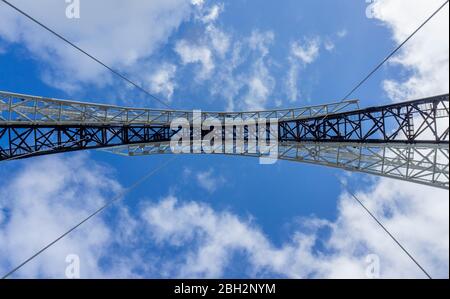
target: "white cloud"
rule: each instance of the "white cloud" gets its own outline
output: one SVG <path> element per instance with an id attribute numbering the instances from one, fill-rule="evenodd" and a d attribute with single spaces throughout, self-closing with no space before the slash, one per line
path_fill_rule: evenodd
<path id="1" fill-rule="evenodd" d="M 298 83 L 300 70 L 307 65 L 312 63 L 319 57 L 320 43 L 320 37 L 313 37 L 315 38 L 304 39 L 304 42 L 296 41 L 291 44 L 290 51 L 290 55 L 288 56 L 288 60 L 290 64 L 289 70 L 287 76 L 286 87 L 288 98 L 290 102 L 294 102 L 298 100 L 300 93 L 298 89 Z M 334 48 L 334 44 L 325 44 L 325 48 L 328 50 L 332 50 Z"/>
<path id="2" fill-rule="evenodd" d="M 149 79 L 150 83 L 150 88 L 152 92 L 159 93 L 164 95 L 166 99 L 171 99 L 173 94 L 176 87 L 175 76 L 177 68 L 174 64 L 164 63 L 151 75 Z"/>
<path id="3" fill-rule="evenodd" d="M 329 52 L 333 52 L 336 47 L 337 38 L 344 38 L 347 34 L 347 30 L 343 29 L 334 34 L 338 37 L 322 37 L 316 36 L 292 42 L 290 48 L 290 52 L 288 56 L 289 68 L 286 76 L 285 85 L 286 94 L 288 99 L 291 103 L 297 101 L 302 97 L 306 97 L 299 89 L 299 77 L 301 72 L 309 65 L 314 63 L 319 57 L 321 48 L 322 48 Z"/>
<path id="4" fill-rule="evenodd" d="M 316 60 L 318 58 L 319 54 L 320 39 L 316 38 L 311 38 L 313 39 L 308 39 L 303 43 L 297 41 L 291 44 L 291 52 L 292 56 L 296 58 L 302 63 L 306 65 L 306 64 L 310 64 Z"/>
<path id="5" fill-rule="evenodd" d="M 267 67 L 262 60 L 261 62 L 257 62 L 253 68 L 253 73 L 248 77 L 246 82 L 248 90 L 243 99 L 243 104 L 241 109 L 256 110 L 263 110 L 265 107 L 268 99 L 274 88 L 275 82 L 272 76 L 271 76 Z"/>
<path id="6" fill-rule="evenodd" d="M 91 161 L 81 154 L 68 159 L 58 157 L 44 158 L 31 161 L 0 189 L 1 205 L 0 240 L 0 270 L 3 275 L 27 258 L 99 207 L 107 200 L 121 189 L 120 185 L 112 178 L 110 170 Z M 68 254 L 77 254 L 81 261 L 81 277 L 100 277 L 105 275 L 97 262 L 111 241 L 111 230 L 101 218 L 96 217 L 49 249 L 17 272 L 18 277 L 43 277 L 64 278 L 65 270 L 67 265 L 65 259 Z"/>
<path id="7" fill-rule="evenodd" d="M 211 86 L 210 92 L 215 97 L 220 97 L 225 99 L 227 103 L 226 111 L 232 111 L 235 109 L 235 105 L 236 97 L 245 84 L 244 74 L 236 72 L 236 68 L 242 64 L 246 59 L 242 53 L 244 45 L 238 41 L 232 44 L 232 49 L 228 55 L 225 62 L 221 63 L 218 68 Z"/>
<path id="8" fill-rule="evenodd" d="M 215 48 L 218 54 L 215 72 L 211 79 L 211 84 L 210 91 L 213 96 L 218 96 L 225 99 L 227 102 L 226 110 L 245 110 L 243 109 L 255 110 L 264 109 L 275 87 L 275 80 L 271 74 L 270 67 L 273 63 L 268 54 L 273 43 L 274 39 L 274 33 L 270 31 L 262 32 L 258 30 L 252 31 L 251 35 L 240 38 L 234 38 L 231 35 L 220 31 L 210 35 L 217 37 L 225 37 L 219 39 L 223 41 L 217 44 L 226 46 L 214 47 L 214 42 L 211 43 L 211 48 Z M 219 51 L 219 49 L 227 49 L 224 51 Z"/>
<path id="9" fill-rule="evenodd" d="M 135 67 L 138 62 L 151 56 L 153 52 L 165 42 L 174 30 L 185 20 L 189 17 L 191 9 L 190 0 L 167 0 L 127 2 L 116 0 L 83 1 L 81 5 L 80 19 L 67 19 L 65 14 L 66 2 L 57 0 L 28 1 L 22 0 L 11 1 L 17 6 L 66 37 L 73 42 L 114 68 L 126 71 Z M 20 43 L 29 50 L 31 56 L 47 64 L 43 75 L 45 82 L 59 88 L 75 90 L 80 88 L 79 83 L 91 83 L 104 85 L 110 82 L 110 74 L 103 68 L 52 35 L 3 4 L 0 10 L 0 39 L 10 43 Z"/>
<path id="10" fill-rule="evenodd" d="M 204 0 L 191 0 L 191 3 L 194 5 L 198 6 L 202 6 L 204 4 Z"/>
<path id="11" fill-rule="evenodd" d="M 429 272 L 433 277 L 448 277 L 449 265 L 448 255 L 449 243 L 448 191 L 390 179 L 381 179 L 368 191 L 361 191 L 356 194 L 365 204 Z M 411 277 L 423 278 L 424 275 L 396 244 L 387 236 L 349 195 L 343 195 L 340 202 L 339 215 L 334 232 L 330 240 L 333 247 L 339 248 L 344 252 L 356 252 L 360 250 L 377 254 L 380 258 L 382 269 L 382 277 Z"/>
<path id="12" fill-rule="evenodd" d="M 201 68 L 198 74 L 198 79 L 201 80 L 205 79 L 212 72 L 215 67 L 212 54 L 210 49 L 206 46 L 202 45 L 197 45 L 189 42 L 185 40 L 181 40 L 176 43 L 175 48 L 176 53 L 179 55 L 183 64 L 200 63 L 202 67 Z"/>
<path id="13" fill-rule="evenodd" d="M 216 21 L 220 14 L 223 10 L 224 8 L 223 4 L 215 4 L 214 6 L 213 4 L 201 18 L 202 22 L 206 23 L 210 23 Z"/>
<path id="14" fill-rule="evenodd" d="M 337 36 L 340 38 L 343 38 L 347 36 L 348 32 L 346 29 L 343 29 L 337 32 Z"/>
<path id="15" fill-rule="evenodd" d="M 253 52 L 254 61 L 251 66 L 250 72 L 242 77 L 244 81 L 247 91 L 243 96 L 241 101 L 238 102 L 238 108 L 245 110 L 263 110 L 265 107 L 267 102 L 275 87 L 275 80 L 270 73 L 269 67 L 268 65 L 270 61 L 268 57 L 270 47 L 273 43 L 274 39 L 274 33 L 271 31 L 262 32 L 258 31 L 253 31 L 247 42 L 249 47 Z"/>
<path id="16" fill-rule="evenodd" d="M 224 56 L 227 52 L 229 50 L 231 41 L 230 40 L 230 36 L 226 33 L 223 31 L 212 25 L 208 25 L 206 29 L 206 32 L 210 40 L 213 49 L 218 53 L 220 57 L 224 57 Z"/>
<path id="17" fill-rule="evenodd" d="M 391 60 L 392 64 L 400 65 L 413 74 L 405 80 L 388 79 L 384 83 L 384 87 L 389 96 L 398 101 L 444 93 L 448 93 L 449 87 L 449 10 L 447 5 L 412 38 L 402 48 L 400 52 Z M 426 1 L 395 1 L 383 0 L 374 2 L 370 7 L 372 17 L 376 18 L 391 29 L 395 44 L 399 44 L 423 22 L 428 16 L 442 4 L 440 0 Z"/>
<path id="18" fill-rule="evenodd" d="M 200 187 L 211 193 L 215 191 L 226 182 L 225 178 L 219 174 L 216 173 L 212 170 L 214 169 L 210 169 L 206 171 L 202 171 L 196 174 L 196 180 Z"/>
<path id="19" fill-rule="evenodd" d="M 196 64 L 200 64 L 201 68 L 196 67 L 195 72 L 195 77 L 198 83 L 203 83 L 211 78 L 211 75 L 214 71 L 216 67 L 216 59 L 223 59 L 225 56 L 230 46 L 230 36 L 214 24 L 217 19 L 224 8 L 223 3 L 215 4 L 211 6 L 207 6 L 203 3 L 198 3 L 195 12 L 195 19 L 200 20 L 201 24 L 200 29 L 202 34 L 188 38 L 183 38 L 177 41 L 175 45 L 174 50 L 178 55 L 183 65 Z"/>
<path id="20" fill-rule="evenodd" d="M 257 30 L 253 30 L 255 31 L 252 31 L 251 35 L 248 40 L 248 44 L 252 50 L 256 50 L 260 52 L 261 57 L 264 57 L 268 55 L 269 51 L 269 47 L 273 44 L 274 40 L 274 33 L 272 31 L 268 31 L 262 32 Z"/>
<path id="21" fill-rule="evenodd" d="M 248 220 L 242 219 L 230 212 L 221 212 L 213 210 L 210 206 L 197 202 L 181 202 L 174 197 L 169 197 L 143 208 L 142 217 L 148 223 L 149 233 L 160 246 L 167 246 L 185 248 L 181 259 L 171 266 L 173 275 L 178 277 L 221 277 L 226 269 L 230 267 L 233 256 L 239 254 L 241 258 L 240 264 L 246 265 L 244 274 L 253 277 L 334 278 L 366 278 L 367 263 L 365 258 L 370 254 L 376 254 L 380 260 L 380 277 L 423 277 L 423 275 L 409 259 L 396 246 L 348 195 L 343 195 L 340 201 L 338 219 L 334 222 L 313 218 L 305 218 L 301 220 L 299 229 L 292 234 L 291 238 L 279 246 L 275 246 L 255 224 Z M 434 277 L 448 277 L 448 240 L 439 237 L 448 233 L 448 226 L 437 226 L 447 220 L 448 203 L 432 197 L 427 203 L 423 198 L 433 188 L 424 189 L 420 187 L 404 188 L 401 194 L 392 193 L 398 181 L 385 181 L 368 193 L 358 195 L 376 214 L 381 215 L 382 220 L 431 272 Z M 410 210 L 410 215 L 420 215 L 419 218 L 398 217 L 393 218 L 389 215 L 404 209 Z M 319 239 L 317 232 L 323 229 L 329 230 L 331 236 Z M 323 245 L 324 251 L 317 250 L 318 242 Z M 398 196 L 396 200 L 391 199 L 394 194 Z M 428 230 L 434 226 L 433 234 Z"/>
<path id="22" fill-rule="evenodd" d="M 324 41 L 324 46 L 325 50 L 330 51 L 330 52 L 334 50 L 335 49 L 335 45 L 333 41 L 329 39 L 328 39 Z"/>
<path id="23" fill-rule="evenodd" d="M 300 68 L 298 63 L 294 62 L 292 62 L 288 72 L 286 83 L 286 86 L 288 95 L 288 99 L 290 102 L 294 102 L 298 100 L 299 96 L 298 85 L 298 80 L 299 72 Z"/>
<path id="24" fill-rule="evenodd" d="M 244 219 L 229 211 L 218 211 L 201 202 L 182 202 L 172 195 L 156 202 L 147 200 L 139 208 L 141 212 L 137 217 L 121 206 L 112 224 L 99 215 L 54 246 L 19 272 L 20 277 L 64 277 L 66 255 L 73 253 L 80 255 L 82 277 L 136 277 L 134 270 L 138 268 L 144 277 L 221 277 L 232 265 L 233 257 L 239 255 L 241 264 L 245 266 L 243 276 L 256 277 L 333 278 L 365 278 L 367 266 L 366 257 L 369 253 L 379 256 L 381 277 L 424 277 L 415 266 L 347 194 L 343 194 L 339 200 L 337 220 L 333 222 L 313 217 L 302 218 L 290 237 L 276 246 L 251 219 Z M 1 192 L 0 243 L 0 271 L 5 272 L 108 200 L 122 188 L 111 176 L 111 170 L 93 163 L 84 156 L 78 155 L 71 158 L 49 157 L 29 163 Z M 391 180 L 380 180 L 379 184 L 357 195 L 368 206 L 434 277 L 448 277 L 448 213 L 449 207 L 447 191 Z M 199 180 L 206 183 L 206 188 L 215 189 L 211 171 Z M 176 249 L 178 253 L 169 259 L 158 254 L 158 250 L 170 249 Z M 111 260 L 111 267 L 100 266 L 107 255 Z M 328 234 L 317 234 L 322 230 L 328 230 Z M 145 249 L 150 240 L 152 250 Z M 318 249 L 317 244 L 321 244 L 322 250 Z M 119 243 L 123 247 L 117 251 Z"/>

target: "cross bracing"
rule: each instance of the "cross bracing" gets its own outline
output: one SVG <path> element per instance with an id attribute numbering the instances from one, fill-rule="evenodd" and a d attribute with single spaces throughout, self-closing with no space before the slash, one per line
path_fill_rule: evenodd
<path id="1" fill-rule="evenodd" d="M 309 163 L 390 177 L 448 189 L 449 183 L 449 133 L 448 129 L 449 101 L 447 94 L 422 99 L 360 109 L 356 100 L 299 108 L 244 112 L 203 112 L 199 115 L 202 122 L 214 116 L 221 124 L 218 135 L 224 150 L 213 152 L 218 153 L 257 157 L 264 156 L 257 146 L 253 148 L 249 141 L 253 137 L 259 141 L 276 135 L 277 141 L 277 151 L 279 159 Z M 0 92 L 0 161 L 79 150 L 102 149 L 115 153 L 133 156 L 160 153 L 172 153 L 170 142 L 182 129 L 171 127 L 171 122 L 178 118 L 185 118 L 188 122 L 187 137 L 193 141 L 196 137 L 194 122 L 198 119 L 192 111 L 141 109 L 52 99 L 4 92 Z M 212 128 L 201 128 L 197 135 L 202 138 L 211 133 Z M 245 143 L 241 150 L 236 151 L 239 138 Z M 274 134 L 269 119 L 277 120 Z M 226 142 L 230 136 L 232 142 L 231 149 Z M 264 118 L 264 126 L 256 121 Z M 249 129 L 251 123 L 256 124 L 254 130 Z M 228 120 L 243 122 L 231 122 L 231 126 L 227 125 Z M 190 150 L 184 152 L 195 152 L 190 144 Z M 196 153 L 206 153 L 201 149 Z"/>

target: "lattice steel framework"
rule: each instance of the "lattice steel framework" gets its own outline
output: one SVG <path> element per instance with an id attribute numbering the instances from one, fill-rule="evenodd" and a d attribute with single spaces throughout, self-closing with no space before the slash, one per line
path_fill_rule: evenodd
<path id="1" fill-rule="evenodd" d="M 201 120 L 214 117 L 222 121 L 243 119 L 244 139 L 248 139 L 250 133 L 246 123 L 259 118 L 277 118 L 278 155 L 280 159 L 328 166 L 400 179 L 447 189 L 449 188 L 449 94 L 377 107 L 359 109 L 357 100 L 293 109 L 244 112 L 202 112 Z M 170 129 L 170 122 L 179 117 L 185 118 L 192 124 L 194 117 L 192 111 L 182 111 L 142 109 L 59 100 L 4 92 L 0 92 L 0 161 L 63 152 L 87 149 L 103 149 L 114 153 L 134 156 L 151 154 L 172 153 L 168 142 L 180 129 Z M 262 156 L 258 151 L 253 152 L 246 148 L 245 152 L 231 153 L 246 156 Z M 237 126 L 231 128 L 232 138 L 237 138 Z M 230 130 L 222 125 L 222 139 Z M 201 135 L 209 134 L 210 130 L 201 130 Z M 193 136 L 192 125 L 188 135 Z"/>
<path id="2" fill-rule="evenodd" d="M 360 172 L 394 178 L 437 187 L 448 189 L 449 175 L 449 152 L 448 147 L 432 146 L 425 144 L 412 145 L 395 143 L 391 144 L 338 143 L 330 142 L 306 142 L 299 143 L 283 142 L 278 145 L 278 159 L 340 168 L 350 171 Z M 121 146 L 105 149 L 105 151 L 127 156 L 136 156 L 172 153 L 169 143 L 165 142 L 158 143 Z M 258 153 L 254 154 L 246 152 L 241 154 L 230 154 L 237 155 L 259 157 Z"/>

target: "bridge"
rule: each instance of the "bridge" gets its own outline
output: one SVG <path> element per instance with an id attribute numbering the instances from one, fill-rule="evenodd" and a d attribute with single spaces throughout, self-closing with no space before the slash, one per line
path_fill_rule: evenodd
<path id="1" fill-rule="evenodd" d="M 348 100 L 329 104 L 290 109 L 241 112 L 202 112 L 198 118 L 202 122 L 212 118 L 220 120 L 220 145 L 224 150 L 211 153 L 257 157 L 266 156 L 257 147 L 251 148 L 247 143 L 241 151 L 236 151 L 236 143 L 232 145 L 232 151 L 226 151 L 226 136 L 237 142 L 240 130 L 245 142 L 254 134 L 261 141 L 275 134 L 277 141 L 277 159 L 315 164 L 398 179 L 445 189 L 449 189 L 449 94 L 436 96 L 375 107 L 360 108 L 357 100 Z M 96 149 L 122 155 L 133 156 L 174 153 L 170 140 L 183 129 L 171 126 L 176 119 L 186 119 L 189 125 L 186 134 L 193 142 L 196 135 L 194 123 L 198 120 L 194 111 L 165 110 L 133 108 L 54 99 L 0 91 L 0 162 L 72 151 Z M 260 119 L 267 119 L 267 126 L 256 125 L 256 132 L 251 132 L 248 125 Z M 183 152 L 205 154 L 204 149 L 194 150 L 191 142 Z M 201 128 L 197 135 L 204 137 L 211 133 L 211 129 Z M 271 126 L 270 119 L 276 119 L 276 127 Z M 225 124 L 233 120 L 231 127 Z"/>

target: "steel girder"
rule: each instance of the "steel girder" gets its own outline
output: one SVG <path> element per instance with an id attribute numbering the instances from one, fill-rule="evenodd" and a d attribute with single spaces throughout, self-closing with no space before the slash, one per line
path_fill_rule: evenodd
<path id="1" fill-rule="evenodd" d="M 448 94 L 412 101 L 399 103 L 383 106 L 362 109 L 324 116 L 281 122 L 279 131 L 280 141 L 291 141 L 295 142 L 310 141 L 333 142 L 398 143 L 431 143 L 448 144 L 449 134 L 448 118 L 449 114 L 449 98 Z"/>
<path id="2" fill-rule="evenodd" d="M 375 144 L 359 143 L 307 142 L 283 142 L 278 144 L 278 159 L 312 164 L 337 168 L 352 171 L 398 179 L 445 189 L 449 189 L 449 147 L 433 144 L 403 144 L 397 143 Z M 172 154 L 170 143 L 165 142 L 157 143 L 120 146 L 103 149 L 105 151 L 116 154 L 128 156 L 137 156 L 161 154 Z M 252 157 L 261 157 L 261 153 L 245 153 L 223 154 Z"/>
<path id="3" fill-rule="evenodd" d="M 203 112 L 202 121 L 209 117 L 217 117 L 223 124 L 227 120 L 243 119 L 244 139 L 248 140 L 250 132 L 244 122 L 260 118 L 278 118 L 277 130 L 278 136 L 278 155 L 280 159 L 299 161 L 392 177 L 448 189 L 448 138 L 449 94 L 372 108 L 359 109 L 354 101 L 293 109 L 247 112 Z M 193 137 L 193 112 L 183 111 L 140 109 L 57 100 L 0 92 L 0 161 L 63 152 L 88 149 L 108 149 L 113 152 L 132 155 L 159 152 L 167 153 L 169 141 L 178 130 L 170 130 L 170 121 L 183 116 L 191 123 L 189 136 Z M 239 155 L 252 156 L 262 156 L 257 151 L 252 153 L 248 149 Z M 222 125 L 222 140 L 230 132 L 230 128 Z M 231 132 L 233 140 L 237 138 L 237 126 Z M 203 136 L 210 132 L 206 130 L 201 132 Z"/>
<path id="4" fill-rule="evenodd" d="M 5 160 L 19 158 L 26 158 L 41 155 L 88 149 L 95 149 L 127 144 L 146 143 L 168 141 L 175 132 L 166 126 L 155 125 L 151 126 L 133 125 L 118 126 L 106 125 L 74 125 L 70 126 L 66 125 L 60 125 L 54 126 L 29 124 L 5 125 L 0 124 L 0 161 Z"/>
<path id="5" fill-rule="evenodd" d="M 114 124 L 129 125 L 133 124 L 148 125 L 169 125 L 175 119 L 180 117 L 192 121 L 192 111 L 168 110 L 123 107 L 119 106 L 53 99 L 0 91 L 0 122 L 11 124 L 24 123 L 36 123 L 49 125 L 62 124 L 95 124 L 99 125 Z M 276 118 L 282 121 L 325 115 L 353 110 L 358 108 L 358 100 L 348 100 L 324 105 L 317 105 L 298 108 L 261 111 L 235 112 L 203 112 L 202 121 L 211 116 L 224 122 L 225 118 L 239 118 L 245 120 L 259 118 Z"/>

